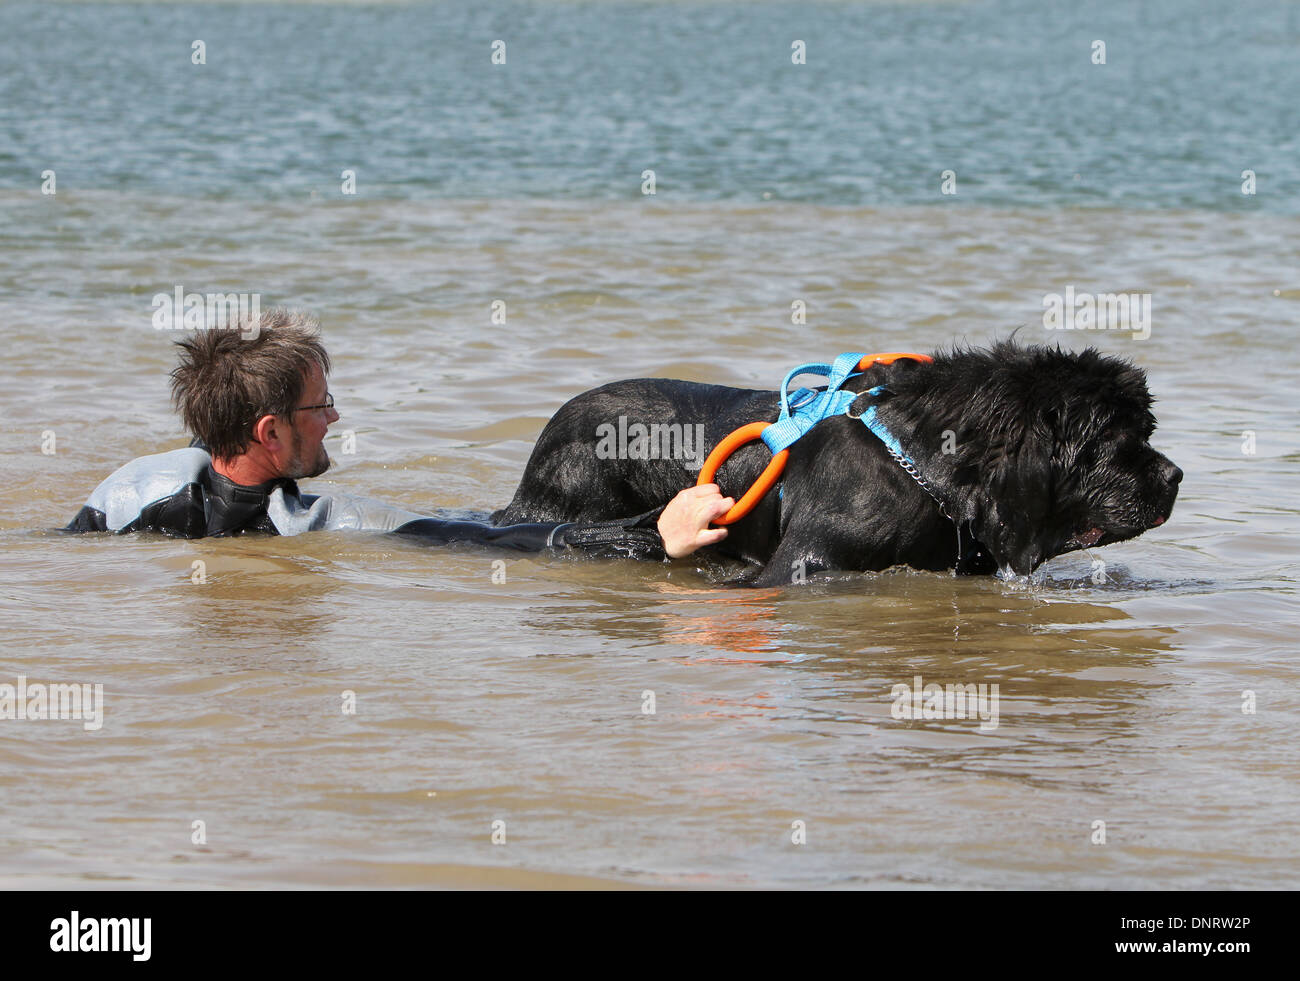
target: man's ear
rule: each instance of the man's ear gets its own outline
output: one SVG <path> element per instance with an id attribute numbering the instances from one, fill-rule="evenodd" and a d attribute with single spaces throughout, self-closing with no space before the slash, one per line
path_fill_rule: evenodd
<path id="1" fill-rule="evenodd" d="M 970 514 L 972 530 L 977 540 L 987 548 L 1000 569 L 1009 567 L 1016 575 L 1028 575 L 1043 561 L 1049 558 L 1047 540 L 1054 493 L 1054 482 L 1051 464 L 1051 442 L 1032 435 L 1023 439 L 1019 446 L 1007 452 L 1005 448 L 993 452 L 986 460 Z"/>
<path id="2" fill-rule="evenodd" d="M 287 441 L 287 425 L 279 416 L 268 414 L 262 416 L 254 423 L 252 432 L 254 440 L 260 444 L 269 452 L 278 451 Z"/>

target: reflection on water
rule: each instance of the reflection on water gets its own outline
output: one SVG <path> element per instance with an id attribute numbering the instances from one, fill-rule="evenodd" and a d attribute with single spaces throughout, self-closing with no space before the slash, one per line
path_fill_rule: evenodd
<path id="1" fill-rule="evenodd" d="M 1099 715 L 1106 712 L 1112 720 L 1101 725 L 1125 728 L 1126 713 L 1140 711 L 1148 689 L 1162 685 L 1149 672 L 1176 651 L 1173 628 L 1136 626 L 1121 608 L 1068 598 L 1056 591 L 1043 594 L 1010 593 L 978 580 L 912 573 L 844 577 L 841 581 L 794 590 L 692 590 L 671 584 L 658 590 L 668 599 L 651 611 L 614 602 L 608 609 L 551 607 L 535 624 L 541 630 L 569 631 L 579 622 L 618 645 L 644 644 L 648 622 L 657 625 L 654 647 L 692 651 L 676 659 L 683 665 L 746 667 L 735 680 L 760 686 L 733 703 L 724 698 L 708 699 L 718 712 L 729 707 L 740 716 L 762 701 L 762 711 L 775 711 L 768 688 L 794 684 L 799 690 L 816 689 L 816 696 L 783 705 L 783 719 L 813 722 L 833 715 L 837 722 L 890 726 L 887 695 L 893 686 L 921 675 L 927 682 L 996 685 L 1013 707 L 1013 723 L 1021 733 L 1029 723 L 1046 731 L 1070 732 L 1086 722 L 1096 731 Z M 968 729 L 960 720 L 919 719 L 902 732 L 953 731 Z"/>
<path id="2" fill-rule="evenodd" d="M 202 564 L 202 587 L 182 590 L 183 621 L 196 651 L 211 648 L 226 652 L 218 664 L 231 669 L 263 663 L 266 651 L 309 652 L 336 617 L 337 604 L 330 598 L 342 585 L 325 563 L 309 555 L 286 557 L 264 553 L 265 541 L 207 539 L 188 544 L 184 558 L 191 560 L 181 575 L 195 576 L 194 561 Z M 275 593 L 268 595 L 267 581 L 276 582 Z"/>

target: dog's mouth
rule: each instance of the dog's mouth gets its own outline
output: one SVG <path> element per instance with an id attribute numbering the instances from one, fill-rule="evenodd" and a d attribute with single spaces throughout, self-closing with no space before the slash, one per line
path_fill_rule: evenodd
<path id="1" fill-rule="evenodd" d="M 1066 549 L 1079 549 L 1110 544 L 1135 537 L 1144 531 L 1161 526 L 1168 520 L 1169 511 L 1155 514 L 1145 525 L 1138 525 L 1132 528 L 1117 528 L 1107 529 L 1100 526 L 1093 526 L 1072 535 L 1066 542 Z"/>
<path id="2" fill-rule="evenodd" d="M 1074 535 L 1066 544 L 1079 548 L 1085 548 L 1094 546 L 1102 539 L 1105 533 L 1101 527 L 1093 527 L 1085 531 Z"/>
<path id="3" fill-rule="evenodd" d="M 1136 526 L 1132 528 L 1092 526 L 1071 536 L 1065 545 L 1066 550 L 1076 550 L 1104 546 L 1127 540 L 1139 536 L 1145 529 L 1141 526 Z"/>

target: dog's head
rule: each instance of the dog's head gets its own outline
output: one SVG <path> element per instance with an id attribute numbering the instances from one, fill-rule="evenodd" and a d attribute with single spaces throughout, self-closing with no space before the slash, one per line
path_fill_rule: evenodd
<path id="1" fill-rule="evenodd" d="M 929 456 L 955 509 L 954 517 L 965 522 L 998 567 L 1025 576 L 1047 559 L 1074 550 L 1127 540 L 1164 523 L 1170 515 L 1183 472 L 1148 442 L 1156 426 L 1144 372 L 1130 363 L 1089 349 L 1079 353 L 1003 342 L 986 352 L 962 352 L 937 358 L 927 397 L 938 418 L 947 418 L 956 440 L 951 452 Z M 928 438 L 941 445 L 943 437 L 930 417 Z"/>

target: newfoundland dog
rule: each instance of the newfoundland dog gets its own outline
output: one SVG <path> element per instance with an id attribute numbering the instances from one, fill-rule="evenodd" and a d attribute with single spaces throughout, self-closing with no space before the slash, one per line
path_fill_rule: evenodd
<path id="1" fill-rule="evenodd" d="M 737 584 L 768 586 L 798 582 L 820 570 L 869 571 L 899 565 L 969 574 L 1027 574 L 1055 555 L 1133 538 L 1168 520 L 1183 472 L 1148 442 L 1156 425 L 1143 370 L 1090 348 L 1080 353 L 1004 341 L 987 350 L 960 349 L 937 353 L 928 361 L 901 360 L 873 366 L 844 383 L 842 391 L 858 393 L 848 413 L 825 418 L 791 446 L 782 479 L 749 514 L 730 525 L 727 538 L 703 551 L 747 564 Z M 492 516 L 496 523 L 605 520 L 653 509 L 696 480 L 704 455 L 742 424 L 777 420 L 780 393 L 664 379 L 636 379 L 612 383 L 579 395 L 561 407 L 541 433 L 511 504 Z M 756 441 L 739 448 L 716 472 L 723 493 L 739 499 L 772 459 L 767 445 Z M 895 458 L 881 437 L 857 419 L 868 405 L 901 454 Z M 643 438 L 646 432 L 662 434 L 666 445 Z"/>

